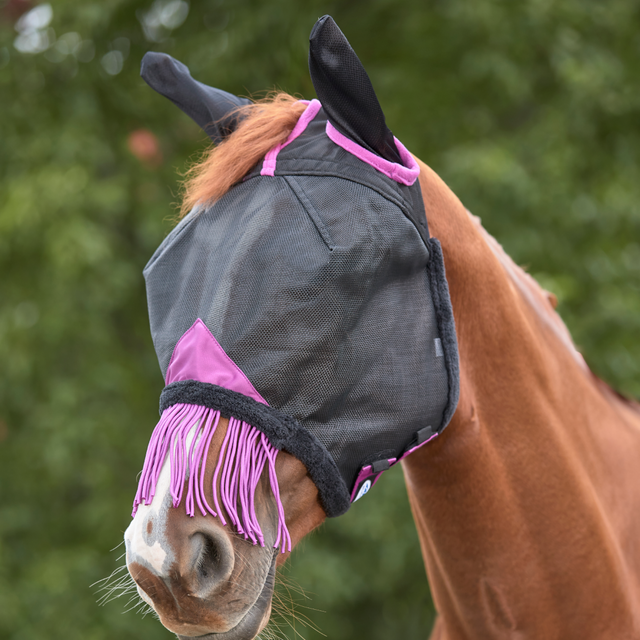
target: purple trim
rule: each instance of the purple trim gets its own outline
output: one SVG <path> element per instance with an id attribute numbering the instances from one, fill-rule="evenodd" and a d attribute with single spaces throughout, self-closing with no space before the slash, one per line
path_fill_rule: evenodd
<path id="1" fill-rule="evenodd" d="M 385 471 L 380 471 L 382 472 L 377 473 L 374 480 L 373 481 L 372 486 L 376 484 L 376 483 L 380 478 L 384 472 Z M 399 459 L 393 458 L 389 459 L 388 460 L 390 467 L 394 466 L 398 460 Z"/>
<path id="2" fill-rule="evenodd" d="M 415 451 L 433 440 L 439 435 L 438 433 L 434 433 L 433 435 L 423 442 L 413 447 L 407 451 L 401 456 L 400 460 L 404 459 L 406 457 Z"/>
<path id="3" fill-rule="evenodd" d="M 384 472 L 383 470 L 377 473 L 373 472 L 372 465 L 365 465 L 360 471 L 356 479 L 351 495 L 351 502 L 354 502 L 360 490 L 365 482 L 372 479 L 371 487 L 375 485 Z M 388 459 L 389 467 L 391 467 L 402 460 L 415 451 L 433 440 L 440 434 L 434 433 L 433 435 L 423 442 L 406 451 L 399 459 L 393 458 Z"/>
<path id="4" fill-rule="evenodd" d="M 243 372 L 225 352 L 201 319 L 199 317 L 190 328 L 182 336 L 174 349 L 166 374 L 166 385 L 181 380 L 196 380 L 217 385 L 250 397 L 260 403 L 268 405 Z"/>
<path id="5" fill-rule="evenodd" d="M 359 473 L 356 479 L 351 495 L 350 501 L 353 503 L 359 490 L 364 482 L 372 475 L 371 470 L 371 464 L 362 468 Z"/>
<path id="6" fill-rule="evenodd" d="M 140 504 L 151 504 L 155 495 L 158 479 L 164 462 L 168 454 L 171 474 L 170 489 L 173 507 L 180 506 L 186 485 L 185 507 L 188 516 L 193 517 L 197 507 L 204 517 L 209 513 L 226 525 L 223 510 L 236 531 L 255 544 L 265 545 L 264 537 L 255 510 L 255 492 L 266 464 L 278 512 L 278 530 L 274 548 L 280 547 L 282 552 L 291 551 L 291 540 L 286 524 L 275 467 L 275 462 L 278 452 L 261 432 L 245 422 L 231 417 L 213 476 L 212 489 L 215 510 L 208 504 L 204 481 L 208 451 L 220 419 L 220 412 L 199 405 L 175 404 L 165 410 L 151 437 L 134 502 L 133 517 Z"/>
<path id="7" fill-rule="evenodd" d="M 321 108 L 321 104 L 317 99 L 309 101 L 299 101 L 309 105 L 301 115 L 297 123 L 289 135 L 285 142 L 271 149 L 265 156 L 260 175 L 267 176 L 274 176 L 277 162 L 277 157 L 280 151 L 292 142 L 304 132 L 309 124 L 315 117 Z"/>
<path id="8" fill-rule="evenodd" d="M 408 186 L 413 185 L 418 177 L 420 172 L 419 166 L 413 157 L 399 140 L 394 137 L 397 148 L 404 165 L 394 163 L 384 159 L 354 142 L 341 133 L 327 120 L 326 131 L 327 135 L 333 142 L 364 162 L 370 165 L 395 181 Z"/>
<path id="9" fill-rule="evenodd" d="M 377 473 L 373 472 L 372 465 L 367 465 L 362 468 L 357 476 L 351 496 L 351 502 L 354 502 L 359 491 L 366 480 L 373 478 L 371 486 L 375 485 L 375 484 L 384 472 L 383 470 Z M 395 458 L 387 459 L 391 468 L 398 460 Z"/>

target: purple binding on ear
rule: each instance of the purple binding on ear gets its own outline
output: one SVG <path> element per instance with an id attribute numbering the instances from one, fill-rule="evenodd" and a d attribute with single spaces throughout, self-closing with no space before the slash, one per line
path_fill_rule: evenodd
<path id="1" fill-rule="evenodd" d="M 220 412 L 203 406 L 179 403 L 171 406 L 164 411 L 151 437 L 134 502 L 132 517 L 140 504 L 151 504 L 165 459 L 169 456 L 171 474 L 170 491 L 174 508 L 181 503 L 186 485 L 185 509 L 188 515 L 193 517 L 197 506 L 204 517 L 209 513 L 226 525 L 225 513 L 238 532 L 255 544 L 265 545 L 264 537 L 255 512 L 255 492 L 266 465 L 278 513 L 278 530 L 274 548 L 280 546 L 282 552 L 291 551 L 291 540 L 286 524 L 274 462 L 278 452 L 259 429 L 231 416 L 211 482 L 215 511 L 208 503 L 205 492 L 205 474 L 208 451 L 220 419 Z M 238 366 L 227 355 L 201 319 L 198 319 L 176 344 L 166 375 L 166 384 L 181 380 L 197 380 L 220 386 L 243 394 L 263 404 L 267 404 Z"/>
<path id="2" fill-rule="evenodd" d="M 309 102 L 302 100 L 300 102 L 309 104 L 301 116 L 285 142 L 271 149 L 265 156 L 260 174 L 264 176 L 274 176 L 277 162 L 277 157 L 280 151 L 292 142 L 304 132 L 309 124 L 315 117 L 321 108 L 321 104 L 316 98 Z"/>
<path id="3" fill-rule="evenodd" d="M 333 142 L 364 162 L 372 166 L 388 177 L 399 183 L 409 186 L 413 185 L 418 177 L 420 172 L 419 166 L 413 157 L 400 141 L 394 137 L 396 145 L 404 166 L 397 163 L 390 162 L 357 144 L 342 134 L 327 120 L 326 129 L 327 135 Z"/>

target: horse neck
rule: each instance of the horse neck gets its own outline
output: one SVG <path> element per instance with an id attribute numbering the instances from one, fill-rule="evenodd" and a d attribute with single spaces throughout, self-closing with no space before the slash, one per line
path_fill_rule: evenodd
<path id="1" fill-rule="evenodd" d="M 511 261 L 444 184 L 426 165 L 421 164 L 420 180 L 431 233 L 442 242 L 459 344 L 461 385 L 459 406 L 450 424 L 440 437 L 411 456 L 404 463 L 408 490 L 444 638 L 492 638 L 517 629 L 527 629 L 536 637 L 598 637 L 596 629 L 606 622 L 610 638 L 636 624 L 640 562 L 632 516 L 640 507 L 635 470 L 640 452 L 640 413 L 626 404 L 590 373 L 544 291 Z"/>

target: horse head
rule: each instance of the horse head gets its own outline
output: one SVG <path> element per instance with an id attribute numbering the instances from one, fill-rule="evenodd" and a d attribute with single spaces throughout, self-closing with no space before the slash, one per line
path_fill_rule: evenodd
<path id="1" fill-rule="evenodd" d="M 186 494 L 175 507 L 170 491 L 171 479 L 170 463 L 166 460 L 159 475 L 155 495 L 149 505 L 140 505 L 125 535 L 127 550 L 127 565 L 141 598 L 153 607 L 163 625 L 181 637 L 204 636 L 224 640 L 253 638 L 266 624 L 270 615 L 276 567 L 289 554 L 281 554 L 274 547 L 278 532 L 278 517 L 277 506 L 266 475 L 259 480 L 254 496 L 255 512 L 260 524 L 264 545 L 250 543 L 236 530 L 222 524 L 220 519 L 196 510 L 191 517 L 186 515 Z M 280 497 L 285 512 L 292 545 L 323 521 L 324 513 L 317 499 L 317 491 L 302 464 L 292 456 L 283 452 L 278 455 L 275 468 L 281 488 Z M 211 486 L 218 458 L 228 427 L 228 419 L 220 418 L 215 434 L 210 443 L 203 474 L 208 502 L 213 503 Z"/>
<path id="2" fill-rule="evenodd" d="M 141 71 L 146 81 L 195 119 L 217 144 L 193 181 L 192 208 L 155 253 L 145 269 L 152 334 L 166 383 L 160 402 L 161 419 L 152 435 L 134 504 L 134 519 L 126 533 L 127 565 L 142 598 L 154 608 L 163 624 L 181 637 L 249 640 L 259 633 L 269 618 L 276 566 L 285 559 L 297 542 L 326 518 L 338 516 L 373 486 L 382 472 L 440 434 L 456 409 L 458 387 L 456 338 L 440 246 L 428 231 L 415 160 L 390 131 L 368 76 L 343 34 L 329 17 L 323 17 L 311 32 L 309 66 L 319 100 L 297 101 L 287 97 L 256 105 L 193 80 L 187 68 L 164 54 L 146 54 Z"/>
<path id="3" fill-rule="evenodd" d="M 401 460 L 438 617 L 433 638 L 636 638 L 640 625 L 637 536 L 640 406 L 620 398 L 592 375 L 539 285 L 513 263 L 433 171 L 415 159 L 391 133 L 365 70 L 333 20 L 324 16 L 311 32 L 309 65 L 318 100 L 300 101 L 285 95 L 254 104 L 194 81 L 185 66 L 162 54 L 146 54 L 142 77 L 201 124 L 217 145 L 189 177 L 181 221 L 157 249 L 145 269 L 152 338 L 166 383 L 160 398 L 160 420 L 151 437 L 134 503 L 134 519 L 126 533 L 127 565 L 142 598 L 154 608 L 163 624 L 184 639 L 248 640 L 260 632 L 269 618 L 276 567 L 302 538 L 326 518 L 339 516 L 370 490 L 383 472 Z"/>

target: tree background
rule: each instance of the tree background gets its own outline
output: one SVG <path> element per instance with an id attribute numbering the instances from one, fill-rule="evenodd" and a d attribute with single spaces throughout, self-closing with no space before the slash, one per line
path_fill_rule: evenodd
<path id="1" fill-rule="evenodd" d="M 624 394 L 640 396 L 640 88 L 640 5 L 634 0 L 401 0 L 204 0 L 62 0 L 37 6 L 28 0 L 0 0 L 0 638 L 14 640 L 172 638 L 154 618 L 123 612 L 127 597 L 97 607 L 94 583 L 118 566 L 122 538 L 163 383 L 149 336 L 142 267 L 170 228 L 179 196 L 179 175 L 206 145 L 204 134 L 171 104 L 139 80 L 139 61 L 147 50 L 165 51 L 186 63 L 197 79 L 242 95 L 277 87 L 310 98 L 314 96 L 306 64 L 309 31 L 319 15 L 332 14 L 366 65 L 394 133 L 442 177 L 516 260 L 559 297 L 559 309 L 592 369 Z M 394 470 L 345 516 L 327 523 L 295 552 L 285 574 L 311 596 L 300 609 L 331 639 L 427 638 L 434 614 L 400 470 Z M 297 621 L 296 629 L 305 639 L 322 637 Z"/>

